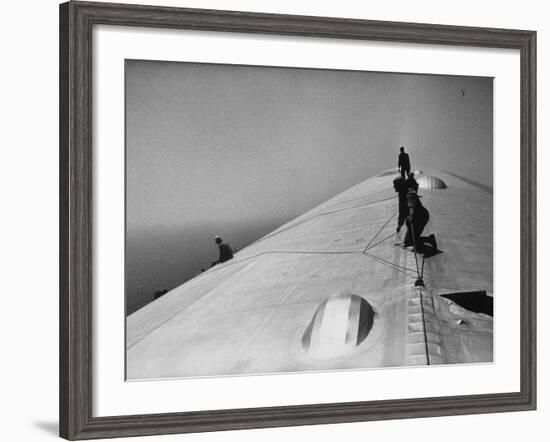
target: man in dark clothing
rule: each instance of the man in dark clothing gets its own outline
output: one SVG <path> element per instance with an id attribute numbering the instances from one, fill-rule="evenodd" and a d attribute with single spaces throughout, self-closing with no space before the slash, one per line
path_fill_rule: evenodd
<path id="1" fill-rule="evenodd" d="M 398 157 L 398 169 L 400 170 L 402 179 L 403 178 L 405 178 L 405 173 L 406 173 L 408 177 L 410 173 L 410 161 L 409 156 L 405 151 L 404 147 L 400 147 L 400 153 Z"/>
<path id="2" fill-rule="evenodd" d="M 411 172 L 408 177 L 406 181 L 406 184 L 408 188 L 412 188 L 413 189 L 417 192 L 419 187 L 418 183 L 414 177 L 414 173 L 412 172 Z"/>
<path id="3" fill-rule="evenodd" d="M 222 238 L 216 235 L 215 241 L 218 246 L 219 250 L 219 259 L 211 264 L 212 267 L 216 265 L 227 261 L 233 258 L 234 252 L 230 245 L 222 240 Z"/>
<path id="4" fill-rule="evenodd" d="M 400 232 L 401 228 L 405 222 L 409 214 L 409 211 L 407 201 L 407 192 L 408 190 L 406 182 L 403 178 L 399 177 L 393 180 L 393 185 L 394 189 L 398 194 L 399 209 L 398 216 L 397 227 L 396 231 Z"/>
<path id="5" fill-rule="evenodd" d="M 409 187 L 406 198 L 409 214 L 406 221 L 407 231 L 404 243 L 404 247 L 413 246 L 418 253 L 424 253 L 426 248 L 424 243 L 428 243 L 431 247 L 433 252 L 437 252 L 437 246 L 435 238 L 433 234 L 428 237 L 420 237 L 425 227 L 429 220 L 429 212 L 422 204 L 415 190 Z"/>

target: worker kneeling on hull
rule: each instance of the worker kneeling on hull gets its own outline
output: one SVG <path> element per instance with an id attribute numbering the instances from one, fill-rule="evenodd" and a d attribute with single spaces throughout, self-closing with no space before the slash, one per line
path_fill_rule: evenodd
<path id="1" fill-rule="evenodd" d="M 420 236 L 429 220 L 429 212 L 422 204 L 418 195 L 414 188 L 409 188 L 407 194 L 407 202 L 409 214 L 406 220 L 407 231 L 404 242 L 404 247 L 408 247 L 412 246 L 415 252 L 419 253 L 423 253 L 427 251 L 426 243 L 430 245 L 431 251 L 437 251 L 437 246 L 434 234 L 427 237 Z"/>

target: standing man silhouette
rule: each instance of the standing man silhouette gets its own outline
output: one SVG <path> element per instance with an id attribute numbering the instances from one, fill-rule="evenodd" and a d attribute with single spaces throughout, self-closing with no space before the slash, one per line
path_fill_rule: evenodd
<path id="1" fill-rule="evenodd" d="M 400 170 L 402 179 L 403 178 L 405 178 L 405 172 L 406 174 L 408 179 L 410 172 L 410 161 L 409 156 L 405 151 L 404 146 L 400 147 L 400 153 L 398 157 L 398 169 Z"/>
<path id="2" fill-rule="evenodd" d="M 398 192 L 398 218 L 396 232 L 399 233 L 409 214 L 408 202 L 407 197 L 408 189 L 406 181 L 403 178 L 399 177 L 394 179 L 393 184 L 394 189 L 397 194 Z"/>

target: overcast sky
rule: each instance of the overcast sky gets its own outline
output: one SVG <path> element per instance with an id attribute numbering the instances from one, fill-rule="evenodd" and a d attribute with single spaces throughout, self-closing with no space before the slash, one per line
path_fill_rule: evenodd
<path id="1" fill-rule="evenodd" d="M 220 234 L 236 247 L 243 247 L 278 226 L 351 186 L 396 164 L 399 146 L 403 145 L 410 154 L 413 168 L 439 167 L 492 187 L 493 93 L 492 78 L 400 74 L 127 60 L 126 64 L 127 244 L 127 292 L 129 305 L 137 306 L 153 291 L 179 284 L 194 275 L 217 258 L 213 235 Z"/>

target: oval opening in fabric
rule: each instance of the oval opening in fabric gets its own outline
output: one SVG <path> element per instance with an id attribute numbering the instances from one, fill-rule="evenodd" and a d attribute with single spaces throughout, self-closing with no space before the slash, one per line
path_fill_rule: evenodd
<path id="1" fill-rule="evenodd" d="M 319 359 L 338 357 L 353 352 L 367 337 L 373 325 L 376 312 L 369 302 L 360 296 L 351 293 L 345 292 L 332 295 L 320 304 L 302 337 L 302 345 L 305 352 L 312 358 Z"/>
<path id="2" fill-rule="evenodd" d="M 445 182 L 439 178 L 434 176 L 431 176 L 423 175 L 417 180 L 419 187 L 419 188 L 426 189 L 443 189 L 447 188 L 447 186 Z"/>

